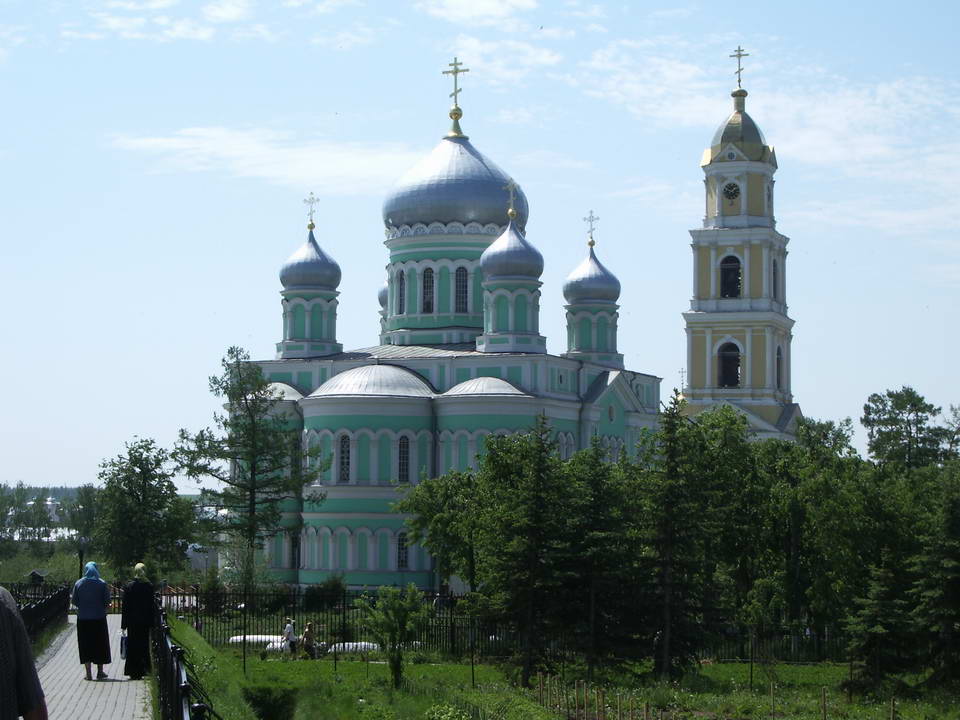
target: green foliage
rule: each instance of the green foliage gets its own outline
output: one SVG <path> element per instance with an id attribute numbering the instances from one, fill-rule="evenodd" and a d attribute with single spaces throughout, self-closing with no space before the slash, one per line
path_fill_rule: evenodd
<path id="1" fill-rule="evenodd" d="M 412 583 L 403 590 L 389 586 L 380 586 L 376 601 L 367 596 L 360 597 L 356 602 L 362 613 L 361 622 L 364 628 L 370 632 L 386 657 L 389 665 L 394 688 L 401 687 L 403 675 L 404 645 L 416 639 L 418 631 L 428 619 L 431 609 L 424 603 L 422 595 Z"/>
<path id="2" fill-rule="evenodd" d="M 195 514 L 191 502 L 179 497 L 172 481 L 174 474 L 169 453 L 156 445 L 155 440 L 138 438 L 126 444 L 124 453 L 102 463 L 99 478 L 104 486 L 100 492 L 94 532 L 94 537 L 102 555 L 125 577 L 137 562 L 146 562 L 153 567 L 163 569 L 182 565 L 186 546 L 193 536 Z"/>
<path id="3" fill-rule="evenodd" d="M 303 594 L 303 606 L 306 611 L 320 611 L 332 608 L 344 598 L 347 588 L 346 582 L 342 573 L 332 573 L 320 583 L 308 587 Z"/>
<path id="4" fill-rule="evenodd" d="M 280 681 L 272 678 L 264 681 L 248 681 L 243 688 L 243 696 L 260 720 L 288 720 L 293 717 L 296 709 L 299 689 L 296 685 L 289 681 Z"/>
<path id="5" fill-rule="evenodd" d="M 263 375 L 260 366 L 250 361 L 249 354 L 239 347 L 230 347 L 222 361 L 222 374 L 209 379 L 210 391 L 227 402 L 228 413 L 214 415 L 215 429 L 204 429 L 195 434 L 181 429 L 174 456 L 179 468 L 189 477 L 196 479 L 211 478 L 219 483 L 222 490 L 204 490 L 204 504 L 227 511 L 221 530 L 243 541 L 248 560 L 237 564 L 247 573 L 241 580 L 245 587 L 253 586 L 254 556 L 259 545 L 279 527 L 281 504 L 289 500 L 302 501 L 304 488 L 319 476 L 324 466 L 301 446 L 299 418 L 283 409 L 280 394 Z M 322 493 L 314 492 L 310 498 L 314 503 L 322 501 Z"/>
<path id="6" fill-rule="evenodd" d="M 949 431 L 945 428 L 934 425 L 934 420 L 940 413 L 941 409 L 928 402 L 911 387 L 903 386 L 899 391 L 889 390 L 882 394 L 871 394 L 863 408 L 861 423 L 868 431 L 868 447 L 873 458 L 881 465 L 891 464 L 910 470 L 937 462 L 942 456 L 945 444 L 949 442 Z"/>
<path id="7" fill-rule="evenodd" d="M 428 709 L 424 716 L 424 720 L 470 720 L 470 716 L 464 712 L 450 705 L 435 705 Z"/>

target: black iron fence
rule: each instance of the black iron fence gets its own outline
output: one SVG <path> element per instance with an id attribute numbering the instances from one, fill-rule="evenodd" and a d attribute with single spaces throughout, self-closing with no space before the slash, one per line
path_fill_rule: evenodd
<path id="1" fill-rule="evenodd" d="M 70 601 L 70 589 L 65 586 L 48 586 L 50 592 L 41 594 L 35 593 L 21 596 L 17 598 L 21 614 L 31 641 L 35 641 L 42 631 L 56 623 L 66 622 Z M 25 604 L 21 599 L 26 600 Z"/>
<path id="2" fill-rule="evenodd" d="M 5 588 L 13 595 L 19 606 L 23 606 L 32 602 L 36 602 L 52 595 L 67 585 L 64 583 L 33 583 L 13 582 L 11 583 L 0 583 Z"/>
<path id="3" fill-rule="evenodd" d="M 156 603 L 154 627 L 152 634 L 153 653 L 158 684 L 158 703 L 161 720 L 200 720 L 211 719 L 224 720 L 214 710 L 208 696 L 196 676 L 195 670 L 184 649 L 175 642 L 168 625 L 166 611 L 158 594 Z"/>
<path id="4" fill-rule="evenodd" d="M 849 656 L 847 650 L 849 639 L 845 634 L 828 629 L 813 630 L 772 627 L 774 628 L 731 628 L 726 632 L 705 641 L 700 656 L 722 662 L 768 662 L 799 663 L 846 662 Z"/>

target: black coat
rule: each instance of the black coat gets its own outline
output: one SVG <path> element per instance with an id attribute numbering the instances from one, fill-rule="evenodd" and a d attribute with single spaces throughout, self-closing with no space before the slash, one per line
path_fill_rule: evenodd
<path id="1" fill-rule="evenodd" d="M 151 584 L 142 580 L 133 580 L 124 587 L 122 599 L 122 615 L 121 626 L 124 630 L 134 624 L 143 627 L 152 626 L 154 621 L 154 590 Z"/>

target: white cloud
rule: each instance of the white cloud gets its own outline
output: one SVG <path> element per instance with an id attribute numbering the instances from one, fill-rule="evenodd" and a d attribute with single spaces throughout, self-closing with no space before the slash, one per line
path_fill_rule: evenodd
<path id="1" fill-rule="evenodd" d="M 233 38 L 238 40 L 253 39 L 262 40 L 268 42 L 275 42 L 280 39 L 281 34 L 274 31 L 265 24 L 258 23 L 250 25 L 238 27 L 233 33 Z"/>
<path id="2" fill-rule="evenodd" d="M 431 15 L 453 23 L 476 25 L 487 25 L 498 24 L 512 17 L 519 11 L 531 10 L 537 7 L 537 0 L 424 0 L 414 5 L 417 9 Z"/>
<path id="3" fill-rule="evenodd" d="M 331 35 L 316 35 L 311 42 L 340 50 L 348 50 L 355 47 L 371 45 L 375 41 L 379 34 L 376 30 L 363 24 L 356 24 L 350 29 L 340 31 Z"/>
<path id="4" fill-rule="evenodd" d="M 343 7 L 361 4 L 359 0 L 285 0 L 283 4 L 286 7 L 292 7 L 297 8 L 309 6 L 312 11 L 318 14 L 325 14 L 334 12 Z"/>
<path id="5" fill-rule="evenodd" d="M 598 4 L 585 4 L 575 0 L 571 0 L 565 4 L 569 8 L 565 13 L 571 16 L 583 19 L 588 18 L 602 18 L 606 17 L 606 12 L 602 6 Z"/>
<path id="6" fill-rule="evenodd" d="M 251 0 L 216 0 L 203 6 L 202 11 L 204 18 L 211 22 L 225 23 L 236 22 L 248 19 L 252 13 L 252 4 Z"/>
<path id="7" fill-rule="evenodd" d="M 105 0 L 104 7 L 115 9 L 120 9 L 133 11 L 156 10 L 165 9 L 177 5 L 180 0 Z"/>
<path id="8" fill-rule="evenodd" d="M 11 48 L 21 45 L 26 42 L 26 28 L 22 26 L 4 25 L 0 25 L 0 62 L 4 61 L 8 55 Z"/>
<path id="9" fill-rule="evenodd" d="M 672 8 L 670 9 L 666 9 L 656 10 L 649 13 L 649 18 L 655 20 L 679 20 L 689 18 L 694 14 L 694 10 L 691 8 Z"/>
<path id="10" fill-rule="evenodd" d="M 138 16 L 122 16 L 106 13 L 92 13 L 100 29 L 126 39 L 142 39 L 148 37 L 145 31 L 148 21 L 146 17 Z"/>
<path id="11" fill-rule="evenodd" d="M 562 58 L 560 54 L 550 49 L 511 39 L 492 41 L 485 41 L 473 36 L 459 35 L 453 43 L 453 48 L 468 65 L 476 69 L 478 79 L 493 85 L 500 85 L 520 82 L 532 72 L 559 64 Z"/>
<path id="12" fill-rule="evenodd" d="M 389 187 L 400 175 L 422 157 L 424 153 L 396 144 L 335 142 L 323 139 L 302 140 L 285 133 L 261 129 L 242 130 L 223 127 L 184 128 L 170 135 L 149 137 L 127 136 L 114 137 L 113 144 L 118 148 L 149 153 L 158 157 L 160 161 L 155 170 L 162 172 L 214 172 L 236 177 L 261 179 L 274 184 L 301 189 L 307 187 L 314 188 L 323 194 L 339 196 L 377 194 Z"/>
<path id="13" fill-rule="evenodd" d="M 589 23 L 585 28 L 586 31 L 594 33 L 607 33 L 608 31 L 607 27 L 601 24 L 597 23 Z"/>
<path id="14" fill-rule="evenodd" d="M 214 29 L 208 26 L 202 25 L 191 19 L 179 19 L 171 22 L 166 26 L 160 35 L 159 39 L 166 40 L 193 40 L 206 41 L 212 39 L 215 33 Z"/>

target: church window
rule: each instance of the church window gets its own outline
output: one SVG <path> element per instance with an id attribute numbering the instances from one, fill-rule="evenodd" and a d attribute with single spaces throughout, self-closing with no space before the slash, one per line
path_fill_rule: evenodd
<path id="1" fill-rule="evenodd" d="M 401 437 L 398 446 L 398 476 L 399 482 L 404 483 L 409 482 L 410 466 L 410 447 L 409 438 L 405 437 Z"/>
<path id="2" fill-rule="evenodd" d="M 455 272 L 455 313 L 466 313 L 468 310 L 468 270 L 464 267 L 458 267 Z"/>
<path id="3" fill-rule="evenodd" d="M 406 296 L 406 287 L 405 276 L 402 270 L 397 273 L 397 314 L 405 314 Z"/>
<path id="4" fill-rule="evenodd" d="M 407 544 L 407 537 L 406 533 L 402 532 L 397 536 L 397 570 L 406 570 L 409 566 L 409 552 Z"/>
<path id="5" fill-rule="evenodd" d="M 349 483 L 350 479 L 350 461 L 351 443 L 348 435 L 341 435 L 339 442 L 339 450 L 338 483 Z"/>
<path id="6" fill-rule="evenodd" d="M 426 314 L 432 314 L 434 311 L 434 273 L 432 269 L 428 268 L 424 270 L 422 277 L 422 312 Z"/>
<path id="7" fill-rule="evenodd" d="M 775 365 L 776 387 L 778 390 L 782 390 L 782 381 L 783 357 L 782 350 L 779 346 L 776 351 Z"/>
<path id="8" fill-rule="evenodd" d="M 300 568 L 300 559 L 301 551 L 300 553 L 301 544 L 299 535 L 291 536 L 291 561 L 290 568 Z"/>
<path id="9" fill-rule="evenodd" d="M 734 256 L 727 256 L 721 261 L 720 268 L 720 294 L 722 298 L 739 298 L 741 295 L 741 286 L 742 282 L 741 265 L 739 259 Z"/>
<path id="10" fill-rule="evenodd" d="M 721 387 L 728 387 L 732 388 L 740 386 L 740 352 L 738 347 L 733 343 L 728 342 L 721 346 L 718 353 L 718 385 Z"/>

